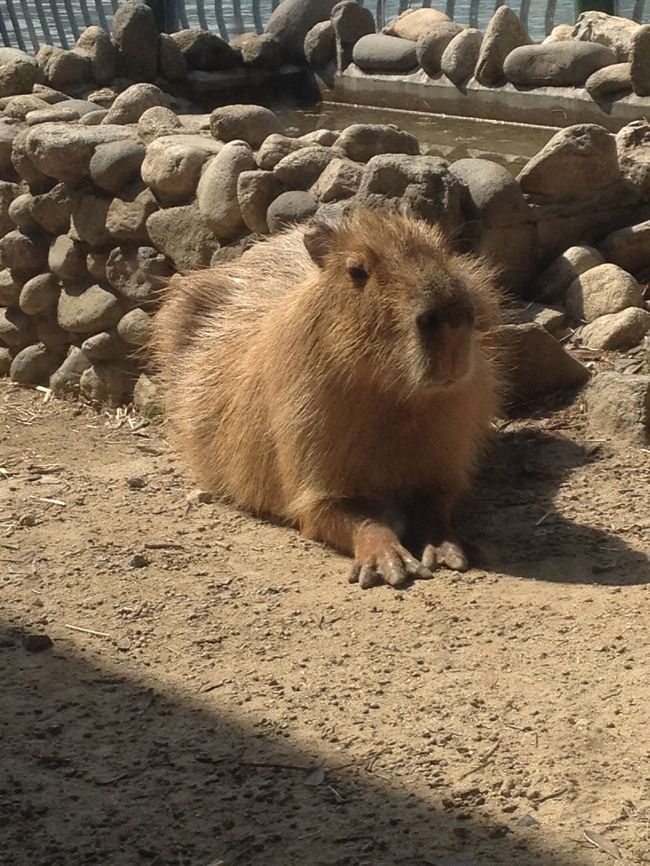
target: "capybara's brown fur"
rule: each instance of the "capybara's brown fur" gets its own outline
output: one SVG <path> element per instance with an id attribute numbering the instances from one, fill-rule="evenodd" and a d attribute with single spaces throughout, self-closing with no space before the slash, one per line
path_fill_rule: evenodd
<path id="1" fill-rule="evenodd" d="M 468 484 L 498 408 L 499 374 L 484 345 L 484 335 L 499 319 L 500 299 L 491 269 L 476 258 L 450 252 L 440 232 L 424 222 L 406 216 L 357 210 L 335 227 L 318 224 L 294 227 L 249 249 L 238 261 L 173 279 L 155 322 L 154 349 L 163 382 L 165 404 L 180 447 L 200 483 L 245 509 L 295 523 L 306 536 L 326 542 L 355 557 L 354 576 L 365 586 L 384 580 L 397 585 L 410 575 L 427 577 L 436 562 L 462 569 L 466 560 L 449 530 L 450 511 Z M 409 528 L 424 554 L 420 564 L 398 539 Z"/>

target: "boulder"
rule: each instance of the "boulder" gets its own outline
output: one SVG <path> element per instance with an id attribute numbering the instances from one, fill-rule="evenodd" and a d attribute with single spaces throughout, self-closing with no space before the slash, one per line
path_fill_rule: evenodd
<path id="1" fill-rule="evenodd" d="M 60 355 L 64 354 L 74 339 L 79 339 L 73 335 L 70 334 L 59 326 L 55 317 L 50 314 L 30 318 L 30 322 L 34 323 L 37 339 L 55 352 Z"/>
<path id="2" fill-rule="evenodd" d="M 82 241 L 92 247 L 101 247 L 110 245 L 111 238 L 106 226 L 107 214 L 112 199 L 96 192 L 85 192 L 74 199 L 72 207 L 71 229 L 70 233 L 74 240 Z"/>
<path id="3" fill-rule="evenodd" d="M 627 350 L 639 344 L 643 338 L 650 330 L 650 312 L 640 308 L 632 307 L 616 313 L 608 314 L 599 317 L 584 327 L 580 334 L 581 341 L 588 348 L 594 350 Z"/>
<path id="4" fill-rule="evenodd" d="M 18 131 L 15 135 L 12 145 L 11 160 L 12 165 L 20 178 L 32 187 L 33 192 L 36 186 L 45 186 L 49 184 L 50 178 L 38 169 L 30 157 L 27 153 L 27 138 L 34 130 L 28 127 Z"/>
<path id="5" fill-rule="evenodd" d="M 46 81 L 51 87 L 64 90 L 77 88 L 91 81 L 92 71 L 89 57 L 74 50 L 67 50 L 51 45 L 42 45 L 35 57 L 42 71 Z"/>
<path id="6" fill-rule="evenodd" d="M 468 222 L 479 221 L 491 227 L 523 222 L 529 220 L 528 207 L 520 186 L 510 172 L 504 167 L 487 159 L 467 158 L 458 160 L 450 165 L 449 169 L 460 181 L 465 191 L 463 208 Z"/>
<path id="7" fill-rule="evenodd" d="M 353 47 L 352 58 L 355 64 L 365 72 L 401 73 L 415 70 L 418 64 L 417 51 L 417 43 L 381 34 L 370 34 L 361 38 Z"/>
<path id="8" fill-rule="evenodd" d="M 619 166 L 615 139 L 603 127 L 593 124 L 580 124 L 565 128 L 556 133 L 544 147 L 527 163 L 518 176 L 518 180 L 524 192 L 541 199 L 572 200 L 589 199 L 593 193 L 618 181 L 621 175 Z"/>
<path id="9" fill-rule="evenodd" d="M 304 53 L 304 40 L 309 30 L 318 22 L 328 20 L 332 10 L 336 4 L 336 0 L 283 0 L 272 13 L 265 27 L 265 32 L 276 37 L 282 46 L 285 59 L 290 62 L 304 64 L 306 60 Z"/>
<path id="10" fill-rule="evenodd" d="M 89 273 L 93 279 L 101 283 L 107 282 L 106 267 L 107 262 L 110 251 L 104 250 L 91 250 L 86 257 L 86 266 Z"/>
<path id="11" fill-rule="evenodd" d="M 89 26 L 80 35 L 75 46 L 75 52 L 88 58 L 92 80 L 100 86 L 110 84 L 116 76 L 117 51 L 108 33 L 99 26 Z"/>
<path id="12" fill-rule="evenodd" d="M 19 303 L 20 308 L 26 315 L 33 316 L 39 315 L 56 309 L 58 302 L 61 286 L 55 275 L 51 273 L 44 273 L 36 276 L 27 281 L 20 292 Z"/>
<path id="13" fill-rule="evenodd" d="M 158 59 L 158 65 L 160 74 L 167 82 L 180 82 L 186 79 L 188 72 L 188 63 L 180 47 L 170 34 L 164 33 L 159 34 Z"/>
<path id="14" fill-rule="evenodd" d="M 532 323 L 540 325 L 551 334 L 560 339 L 565 332 L 566 318 L 566 314 L 563 308 L 535 303 L 528 303 L 525 307 L 514 310 L 511 314 L 511 324 L 517 324 Z"/>
<path id="15" fill-rule="evenodd" d="M 47 106 L 47 108 L 31 111 L 26 115 L 26 119 L 28 126 L 34 126 L 41 123 L 62 122 L 71 122 L 80 119 L 80 113 L 64 106 L 57 105 L 55 106 Z"/>
<path id="16" fill-rule="evenodd" d="M 647 119 L 633 121 L 624 127 L 617 133 L 615 138 L 619 164 L 624 178 L 637 189 L 646 201 L 650 201 L 650 124 Z"/>
<path id="17" fill-rule="evenodd" d="M 213 154 L 206 148 L 200 147 L 199 136 L 170 136 L 156 139 L 147 148 L 146 155 L 141 167 L 141 179 L 152 189 L 161 201 L 168 203 L 177 203 L 187 201 L 195 196 L 204 164 Z"/>
<path id="18" fill-rule="evenodd" d="M 107 261 L 106 270 L 108 282 L 121 298 L 125 299 L 130 306 L 138 306 L 149 305 L 156 301 L 167 279 L 172 273 L 168 263 L 163 255 L 153 247 L 119 247 L 111 251 Z"/>
<path id="19" fill-rule="evenodd" d="M 21 189 L 18 185 L 5 181 L 0 181 L 0 235 L 4 235 L 8 232 L 13 230 L 14 224 L 9 215 L 9 210 L 14 199 L 20 195 Z"/>
<path id="20" fill-rule="evenodd" d="M 23 280 L 17 277 L 8 267 L 0 271 L 0 307 L 13 307 L 18 305 L 23 283 Z"/>
<path id="21" fill-rule="evenodd" d="M 612 232 L 601 243 L 602 250 L 607 259 L 629 273 L 636 274 L 650 269 L 650 220 Z"/>
<path id="22" fill-rule="evenodd" d="M 464 28 L 456 22 L 450 21 L 442 21 L 431 26 L 427 32 L 423 34 L 417 43 L 417 57 L 419 65 L 430 77 L 436 77 L 441 71 L 441 62 L 444 52 L 450 43 Z"/>
<path id="23" fill-rule="evenodd" d="M 119 336 L 126 344 L 132 347 L 146 347 L 151 338 L 153 329 L 153 321 L 150 315 L 146 313 L 143 309 L 135 308 L 124 315 L 117 324 L 117 331 Z"/>
<path id="24" fill-rule="evenodd" d="M 611 49 L 619 62 L 629 61 L 631 56 L 632 40 L 640 25 L 627 18 L 614 16 L 600 11 L 588 11 L 581 14 L 571 33 L 571 39 L 601 44 Z"/>
<path id="25" fill-rule="evenodd" d="M 389 35 L 416 42 L 433 26 L 441 22 L 447 22 L 451 20 L 444 12 L 428 7 L 407 9 L 383 28 L 383 33 Z"/>
<path id="26" fill-rule="evenodd" d="M 241 47 L 241 59 L 244 65 L 254 69 L 277 70 L 282 62 L 282 47 L 278 39 L 273 35 L 268 33 L 259 35 L 252 34 Z"/>
<path id="27" fill-rule="evenodd" d="M 98 361 L 108 361 L 122 358 L 128 353 L 129 348 L 119 336 L 115 330 L 101 332 L 85 339 L 81 346 L 81 348 L 87 358 L 93 362 Z"/>
<path id="28" fill-rule="evenodd" d="M 593 247 L 582 245 L 569 248 L 565 252 L 550 263 L 535 280 L 532 286 L 532 296 L 542 301 L 551 302 L 564 300 L 567 290 L 577 277 L 588 270 L 604 263 L 604 259 L 600 252 Z"/>
<path id="29" fill-rule="evenodd" d="M 137 123 L 139 119 L 146 110 L 158 106 L 167 107 L 169 99 L 167 95 L 152 83 L 138 83 L 129 87 L 116 97 L 102 123 L 119 125 Z"/>
<path id="30" fill-rule="evenodd" d="M 363 174 L 363 166 L 348 159 L 334 158 L 325 168 L 313 186 L 312 192 L 320 202 L 324 203 L 349 198 L 358 192 Z"/>
<path id="31" fill-rule="evenodd" d="M 50 123 L 37 126 L 29 130 L 25 139 L 25 147 L 26 155 L 39 173 L 48 177 L 75 183 L 88 176 L 90 160 L 97 146 L 106 143 L 133 138 L 132 132 L 124 126 L 112 125 L 103 125 L 95 127 L 74 126 L 62 123 Z"/>
<path id="32" fill-rule="evenodd" d="M 631 68 L 630 63 L 615 63 L 593 72 L 585 82 L 585 88 L 591 97 L 596 101 L 600 101 L 624 95 L 632 91 Z"/>
<path id="33" fill-rule="evenodd" d="M 291 191 L 283 193 L 272 202 L 268 209 L 266 217 L 269 231 L 275 233 L 292 224 L 303 222 L 316 212 L 318 205 L 316 200 L 312 193 L 303 191 Z"/>
<path id="34" fill-rule="evenodd" d="M 60 183 L 47 192 L 34 197 L 31 209 L 32 216 L 42 229 L 52 235 L 65 234 L 69 229 L 72 204 L 69 190 L 65 184 Z"/>
<path id="35" fill-rule="evenodd" d="M 452 38 L 443 53 L 440 62 L 441 71 L 446 75 L 448 79 L 458 86 L 462 85 L 473 76 L 478 60 L 483 39 L 483 34 L 475 28 L 465 28 Z"/>
<path id="36" fill-rule="evenodd" d="M 512 397 L 517 400 L 526 400 L 536 398 L 554 392 L 575 388 L 585 384 L 590 376 L 589 370 L 565 350 L 562 345 L 541 324 L 529 323 L 525 324 L 499 326 L 490 333 L 490 346 L 496 350 L 498 357 L 505 359 L 508 371 L 509 391 Z"/>
<path id="37" fill-rule="evenodd" d="M 129 403 L 132 395 L 133 386 L 135 377 L 133 371 L 123 364 L 108 362 L 97 362 L 85 370 L 80 377 L 79 387 L 81 392 L 86 399 L 104 405 L 115 407 Z"/>
<path id="38" fill-rule="evenodd" d="M 267 108 L 257 105 L 237 105 L 233 104 L 214 109 L 210 117 L 210 130 L 213 137 L 218 140 L 225 142 L 241 140 L 247 143 L 254 149 L 259 148 L 268 136 L 281 131 L 282 125 L 276 114 Z"/>
<path id="39" fill-rule="evenodd" d="M 639 96 L 646 97 L 650 96 L 650 25 L 645 25 L 638 28 L 633 37 L 632 44 L 632 49 L 630 57 L 631 67 L 631 78 L 634 92 Z"/>
<path id="40" fill-rule="evenodd" d="M 5 118 L 24 120 L 29 112 L 41 109 L 50 109 L 51 106 L 35 94 L 24 94 L 12 97 L 7 100 L 2 113 Z"/>
<path id="41" fill-rule="evenodd" d="M 91 362 L 82 350 L 75 346 L 71 346 L 68 354 L 65 359 L 50 377 L 49 382 L 49 387 L 56 394 L 75 393 L 79 391 L 80 381 L 83 372 L 91 366 Z"/>
<path id="42" fill-rule="evenodd" d="M 80 245 L 75 243 L 69 235 L 61 235 L 53 240 L 49 247 L 48 262 L 49 269 L 60 281 L 76 283 L 87 277 L 86 258 L 86 253 Z"/>
<path id="43" fill-rule="evenodd" d="M 0 346 L 0 376 L 4 376 L 9 375 L 12 360 L 12 356 L 8 348 Z"/>
<path id="44" fill-rule="evenodd" d="M 605 437 L 619 444 L 646 445 L 650 440 L 650 375 L 635 375 L 613 372 L 601 372 L 594 377 L 585 393 L 588 428 L 591 435 L 599 439 Z"/>
<path id="45" fill-rule="evenodd" d="M 352 55 L 354 45 L 364 36 L 375 33 L 375 23 L 372 11 L 360 5 L 354 0 L 343 0 L 333 7 L 330 18 L 335 33 L 337 69 L 342 72 L 349 66 L 353 59 Z"/>
<path id="46" fill-rule="evenodd" d="M 22 313 L 21 311 L 13 309 L 4 309 L 0 308 L 0 345 L 5 345 L 14 352 L 19 351 L 34 341 L 34 320 Z"/>
<path id="47" fill-rule="evenodd" d="M 561 24 L 554 27 L 549 35 L 544 38 L 543 43 L 551 43 L 561 41 L 565 41 L 573 38 L 573 25 L 569 24 Z"/>
<path id="48" fill-rule="evenodd" d="M 503 69 L 506 79 L 517 86 L 532 87 L 544 86 L 575 87 L 583 86 L 591 74 L 598 70 L 616 63 L 616 56 L 608 47 L 598 44 L 571 40 L 537 45 L 525 45 L 514 49 L 505 59 Z"/>
<path id="49" fill-rule="evenodd" d="M 137 130 L 139 139 L 146 144 L 150 144 L 154 139 L 165 136 L 169 136 L 184 131 L 183 125 L 176 114 L 170 109 L 163 106 L 155 106 L 145 111 L 138 120 Z"/>
<path id="50" fill-rule="evenodd" d="M 488 87 L 499 86 L 505 83 L 504 62 L 509 53 L 518 47 L 531 44 L 531 39 L 514 11 L 506 5 L 498 7 L 486 28 L 479 55 L 475 72 L 475 76 L 478 82 Z"/>
<path id="51" fill-rule="evenodd" d="M 285 190 L 284 185 L 273 172 L 258 170 L 246 170 L 239 174 L 237 182 L 237 198 L 244 223 L 250 231 L 265 234 L 269 232 L 266 216 L 270 204 Z"/>
<path id="52" fill-rule="evenodd" d="M 634 277 L 616 265 L 610 263 L 606 263 L 590 269 L 576 278 L 566 292 L 566 310 L 575 321 L 592 322 L 599 317 L 607 314 L 616 313 L 631 307 L 643 307 L 643 290 Z"/>
<path id="53" fill-rule="evenodd" d="M 3 53 L 0 57 L 0 97 L 31 93 L 34 84 L 40 81 L 42 77 L 42 73 L 36 61 L 24 52 L 13 49 L 0 49 L 4 52 L 11 51 L 16 53 L 9 55 Z"/>
<path id="54" fill-rule="evenodd" d="M 274 169 L 274 173 L 287 188 L 291 189 L 306 190 L 315 182 L 332 160 L 336 158 L 336 153 L 330 148 L 318 145 L 311 145 L 289 154 L 280 161 Z"/>
<path id="55" fill-rule="evenodd" d="M 98 285 L 93 285 L 87 288 L 83 286 L 65 286 L 61 292 L 58 303 L 57 320 L 59 325 L 63 330 L 77 334 L 91 334 L 96 333 L 112 326 L 120 319 L 122 312 L 118 299 L 110 292 Z"/>
<path id="56" fill-rule="evenodd" d="M 237 197 L 237 186 L 239 174 L 257 168 L 251 147 L 243 141 L 232 141 L 225 145 L 218 155 L 214 157 L 203 173 L 198 185 L 196 195 L 199 212 L 220 240 L 228 240 L 235 236 L 243 227 L 242 217 Z"/>
<path id="57" fill-rule="evenodd" d="M 185 273 L 208 265 L 212 255 L 220 246 L 219 242 L 211 228 L 201 215 L 196 204 L 187 206 L 163 209 L 155 212 L 147 220 L 147 229 L 153 245 L 172 261 L 178 271 Z"/>
<path id="58" fill-rule="evenodd" d="M 263 142 L 256 155 L 256 161 L 259 168 L 266 170 L 273 170 L 283 157 L 291 153 L 307 146 L 306 142 L 278 134 L 272 134 Z"/>
<path id="59" fill-rule="evenodd" d="M 146 226 L 147 218 L 159 208 L 159 204 L 150 189 L 142 189 L 139 184 L 135 184 L 130 190 L 123 192 L 119 198 L 114 198 L 109 205 L 106 217 L 106 228 L 112 239 L 121 244 L 129 242 L 141 245 L 150 245 L 150 240 Z"/>
<path id="60" fill-rule="evenodd" d="M 317 69 L 325 67 L 331 61 L 336 57 L 336 38 L 332 22 L 328 20 L 316 23 L 308 32 L 305 37 L 303 48 L 307 64 L 311 67 Z"/>
<path id="61" fill-rule="evenodd" d="M 15 227 L 26 233 L 38 231 L 39 225 L 34 219 L 32 211 L 34 199 L 32 195 L 27 193 L 18 196 L 11 201 L 8 208 L 8 216 Z"/>
<path id="62" fill-rule="evenodd" d="M 158 388 L 154 382 L 145 374 L 141 374 L 136 381 L 133 391 L 133 405 L 136 410 L 146 417 L 155 417 L 161 415 L 163 411 L 163 402 Z"/>
<path id="63" fill-rule="evenodd" d="M 18 230 L 14 230 L 5 234 L 0 240 L 0 259 L 3 266 L 9 268 L 16 273 L 33 275 L 46 270 L 48 246 L 46 238 L 34 235 L 29 237 Z"/>
<path id="64" fill-rule="evenodd" d="M 151 82 L 156 78 L 158 70 L 158 32 L 153 11 L 148 5 L 130 0 L 118 6 L 112 20 L 112 37 L 117 49 L 117 66 L 119 74 L 129 79 L 141 82 Z"/>
<path id="65" fill-rule="evenodd" d="M 146 153 L 144 146 L 138 142 L 128 140 L 106 143 L 97 147 L 89 163 L 89 169 L 90 177 L 96 185 L 106 192 L 117 193 L 140 175 L 140 169 Z"/>
<path id="66" fill-rule="evenodd" d="M 98 109 L 82 116 L 80 120 L 80 124 L 87 126 L 98 126 L 103 122 L 108 113 L 108 110 L 102 109 Z"/>
<path id="67" fill-rule="evenodd" d="M 396 126 L 391 124 L 355 124 L 348 127 L 342 132 L 337 141 L 337 148 L 342 151 L 350 159 L 357 162 L 367 162 L 370 158 L 380 154 L 399 154 L 418 155 L 420 151 L 419 141 L 413 135 L 400 129 Z"/>
<path id="68" fill-rule="evenodd" d="M 17 127 L 5 123 L 0 123 L 0 175 L 4 176 L 7 172 L 11 171 L 13 167 L 11 159 L 13 142 L 17 132 Z"/>
<path id="69" fill-rule="evenodd" d="M 314 130 L 299 137 L 299 141 L 309 145 L 314 144 L 319 144 L 325 146 L 331 146 L 336 143 L 340 134 L 339 132 L 329 129 L 324 128 Z"/>
<path id="70" fill-rule="evenodd" d="M 26 347 L 17 353 L 13 358 L 10 369 L 10 377 L 13 381 L 21 384 L 30 385 L 45 384 L 60 362 L 60 358 L 56 355 L 42 343 L 38 343 Z"/>
<path id="71" fill-rule="evenodd" d="M 216 71 L 229 69 L 237 65 L 239 57 L 236 51 L 225 41 L 214 33 L 196 28 L 189 28 L 170 35 L 180 50 L 190 70 L 209 71 Z"/>

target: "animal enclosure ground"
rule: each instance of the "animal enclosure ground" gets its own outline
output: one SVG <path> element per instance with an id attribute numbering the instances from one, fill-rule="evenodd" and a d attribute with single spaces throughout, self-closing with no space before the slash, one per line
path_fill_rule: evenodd
<path id="1" fill-rule="evenodd" d="M 336 864 L 393 866 L 600 866 L 620 855 L 625 866 L 639 866 L 650 858 L 650 642 L 648 632 L 650 589 L 650 453 L 639 448 L 619 451 L 586 438 L 579 408 L 543 412 L 506 425 L 459 526 L 474 545 L 477 566 L 464 576 L 445 571 L 402 592 L 383 587 L 364 592 L 346 582 L 349 562 L 287 529 L 262 523 L 219 503 L 199 503 L 160 425 L 136 423 L 4 384 L 0 386 L 0 566 L 3 611 L 0 629 L 0 810 L 3 826 L 0 861 L 15 866 L 166 866 Z M 22 637 L 49 634 L 54 646 L 43 653 L 27 652 Z"/>

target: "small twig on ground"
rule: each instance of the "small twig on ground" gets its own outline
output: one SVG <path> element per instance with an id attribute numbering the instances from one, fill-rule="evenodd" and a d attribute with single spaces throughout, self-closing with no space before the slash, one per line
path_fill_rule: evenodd
<path id="1" fill-rule="evenodd" d="M 169 549 L 176 550 L 183 550 L 184 546 L 180 544 L 171 542 L 149 542 L 144 544 L 144 549 L 159 550 Z"/>
<path id="2" fill-rule="evenodd" d="M 65 624 L 65 627 L 71 630 L 92 635 L 108 638 L 110 637 L 110 634 L 95 630 L 70 624 Z"/>
<path id="3" fill-rule="evenodd" d="M 552 799 L 559 797 L 565 793 L 568 789 L 566 786 L 562 788 L 543 796 L 536 798 L 535 802 L 538 804 L 546 801 Z"/>
<path id="4" fill-rule="evenodd" d="M 500 745 L 500 739 L 494 745 L 479 761 L 476 765 L 468 770 L 459 777 L 459 781 L 464 779 L 481 769 L 485 766 L 498 749 Z"/>

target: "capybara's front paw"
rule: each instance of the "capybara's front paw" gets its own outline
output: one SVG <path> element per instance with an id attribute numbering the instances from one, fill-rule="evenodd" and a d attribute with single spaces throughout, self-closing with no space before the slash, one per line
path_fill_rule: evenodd
<path id="1" fill-rule="evenodd" d="M 428 569 L 434 569 L 439 566 L 445 566 L 453 570 L 460 571 L 465 571 L 469 568 L 467 558 L 459 543 L 455 541 L 444 541 L 438 544 L 429 544 L 426 546 L 422 556 L 422 562 Z"/>
<path id="2" fill-rule="evenodd" d="M 405 548 L 400 543 L 396 536 L 390 530 L 370 525 L 360 535 L 355 551 L 355 561 L 349 579 L 350 583 L 358 582 L 361 588 L 365 589 L 383 583 L 393 586 L 400 586 L 410 578 L 429 579 L 433 577 L 432 571 L 420 562 Z"/>

